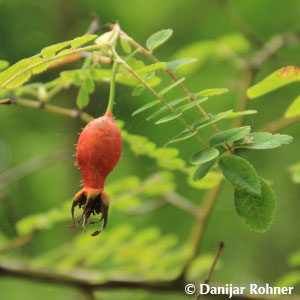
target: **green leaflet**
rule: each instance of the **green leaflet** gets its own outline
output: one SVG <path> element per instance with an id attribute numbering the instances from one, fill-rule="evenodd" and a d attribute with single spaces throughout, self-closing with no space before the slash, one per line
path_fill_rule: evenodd
<path id="1" fill-rule="evenodd" d="M 173 30 L 171 29 L 163 29 L 165 30 L 161 30 L 153 34 L 148 38 L 146 42 L 146 46 L 149 50 L 153 51 L 153 50 L 161 45 L 169 39 L 173 33 Z"/>
<path id="2" fill-rule="evenodd" d="M 227 117 L 232 111 L 233 110 L 228 110 L 230 111 L 222 112 L 216 115 L 211 117 L 208 119 L 201 119 L 203 120 L 195 124 L 193 128 L 196 130 L 202 129 L 203 128 L 218 121 Z"/>
<path id="3" fill-rule="evenodd" d="M 168 107 L 164 106 L 160 108 L 160 109 L 153 113 L 145 119 L 147 120 L 147 121 L 154 118 L 158 116 L 164 112 L 168 110 Z M 176 99 L 168 103 L 169 106 L 174 108 L 176 105 L 188 99 L 188 97 L 184 97 L 182 98 Z"/>
<path id="4" fill-rule="evenodd" d="M 95 84 L 93 80 L 90 76 L 87 76 L 85 80 L 85 85 L 88 93 L 93 93 L 95 88 Z"/>
<path id="5" fill-rule="evenodd" d="M 169 69 L 173 70 L 171 71 L 176 71 L 176 69 L 177 69 L 184 65 L 195 62 L 199 59 L 196 58 L 185 58 L 183 59 L 175 60 L 167 63 L 166 67 Z"/>
<path id="6" fill-rule="evenodd" d="M 81 109 L 89 104 L 89 94 L 93 92 L 95 88 L 95 85 L 93 79 L 89 76 L 87 76 L 85 80 L 82 83 L 79 90 L 76 101 L 77 106 Z"/>
<path id="7" fill-rule="evenodd" d="M 182 114 L 183 113 L 180 113 L 176 114 L 168 115 L 162 118 L 155 122 L 156 125 L 170 121 L 180 117 Z"/>
<path id="8" fill-rule="evenodd" d="M 288 66 L 280 69 L 274 72 L 268 76 L 263 80 L 250 88 L 247 93 L 249 98 L 255 98 L 263 95 L 277 89 L 286 85 L 300 80 L 300 69 L 294 66 Z"/>
<path id="9" fill-rule="evenodd" d="M 78 48 L 78 47 L 83 45 L 93 40 L 98 36 L 96 35 L 83 35 L 85 36 L 78 37 L 72 40 L 71 43 L 71 48 L 76 49 L 74 48 Z"/>
<path id="10" fill-rule="evenodd" d="M 88 105 L 89 103 L 89 93 L 85 84 L 82 84 L 80 88 L 76 99 L 76 103 L 79 109 L 81 109 Z"/>
<path id="11" fill-rule="evenodd" d="M 212 148 L 213 147 L 238 140 L 242 138 L 247 135 L 250 131 L 250 127 L 248 126 L 244 127 L 238 128 L 234 128 L 222 131 L 211 136 L 209 140 L 209 144 Z"/>
<path id="12" fill-rule="evenodd" d="M 162 96 L 171 90 L 175 87 L 177 86 L 185 80 L 185 78 L 181 78 L 170 85 L 166 87 L 159 92 L 160 95 Z"/>
<path id="13" fill-rule="evenodd" d="M 50 58 L 55 56 L 56 53 L 65 48 L 69 46 L 74 49 L 79 47 L 80 46 L 89 42 L 97 37 L 97 35 L 85 35 L 87 36 L 78 37 L 72 40 L 59 43 L 46 47 L 41 50 L 41 55 L 46 58 Z"/>
<path id="14" fill-rule="evenodd" d="M 219 163 L 219 167 L 222 172 L 224 176 L 237 190 L 241 190 L 245 191 L 250 194 L 260 195 L 261 193 L 260 184 L 260 180 L 254 168 L 248 161 L 243 158 L 231 155 L 232 156 L 224 156 L 220 158 Z"/>
<path id="15" fill-rule="evenodd" d="M 216 161 L 216 159 L 215 159 L 208 161 L 199 165 L 195 172 L 193 176 L 193 179 L 194 181 L 199 180 L 205 177 L 206 175 L 211 169 L 215 163 Z"/>
<path id="16" fill-rule="evenodd" d="M 168 144 L 181 141 L 189 138 L 197 134 L 197 131 L 192 132 L 187 130 L 187 129 L 185 130 L 170 140 L 167 144 Z"/>
<path id="17" fill-rule="evenodd" d="M 209 149 L 207 149 L 196 153 L 191 157 L 190 161 L 192 164 L 196 164 L 196 165 L 205 163 L 206 162 L 210 161 L 214 159 L 219 156 L 219 152 L 217 149 L 213 148 Z"/>
<path id="18" fill-rule="evenodd" d="M 197 94 L 198 97 L 205 97 L 212 96 L 221 95 L 228 92 L 230 90 L 226 88 L 215 88 L 213 89 L 206 89 L 199 92 Z"/>
<path id="19" fill-rule="evenodd" d="M 270 149 L 278 147 L 285 144 L 289 144 L 293 139 L 291 136 L 282 134 L 272 134 L 268 132 L 255 132 L 249 134 L 242 140 L 237 141 L 232 145 L 236 148 L 255 149 L 261 150 L 264 149 Z"/>
<path id="20" fill-rule="evenodd" d="M 195 106 L 199 105 L 199 104 L 204 102 L 207 101 L 208 98 L 206 96 L 205 98 L 201 98 L 193 101 L 189 103 L 179 107 L 177 110 L 181 112 L 183 112 L 189 109 L 194 107 Z"/>
<path id="21" fill-rule="evenodd" d="M 158 100 L 154 100 L 144 105 L 132 113 L 132 117 L 133 116 L 142 112 L 160 103 L 160 101 Z"/>
<path id="22" fill-rule="evenodd" d="M 243 218 L 246 224 L 252 229 L 261 232 L 265 232 L 269 227 L 272 221 L 276 206 L 275 198 L 271 189 L 267 183 L 264 179 L 260 178 L 261 195 L 257 195 L 251 194 L 244 190 L 235 190 L 234 197 L 234 201 L 235 209 L 238 215 Z"/>
<path id="23" fill-rule="evenodd" d="M 145 88 L 142 84 L 142 86 L 137 86 L 133 89 L 132 94 L 132 96 L 138 96 L 142 94 L 145 90 Z M 134 114 L 135 113 L 131 114 L 134 115 Z"/>
<path id="24" fill-rule="evenodd" d="M 41 51 L 41 53 L 42 57 L 46 58 L 50 58 L 54 57 L 57 52 L 71 45 L 71 41 L 67 41 L 59 43 L 43 48 Z"/>
<path id="25" fill-rule="evenodd" d="M 160 62 L 158 63 L 152 64 L 141 68 L 137 70 L 136 71 L 137 74 L 142 76 L 146 74 L 160 69 L 164 69 L 166 67 L 166 63 L 164 62 Z"/>
<path id="26" fill-rule="evenodd" d="M 226 117 L 226 118 L 230 119 L 231 118 L 235 118 L 248 115 L 256 114 L 258 112 L 255 110 L 247 110 L 245 111 L 233 112 Z"/>
<path id="27" fill-rule="evenodd" d="M 193 187 L 197 189 L 210 189 L 218 185 L 223 178 L 221 172 L 209 171 L 205 176 L 205 177 L 200 180 L 194 181 L 193 178 L 194 173 L 196 170 L 195 166 L 191 168 L 189 168 L 190 176 L 189 174 L 188 180 L 188 184 Z"/>
<path id="28" fill-rule="evenodd" d="M 125 53 L 130 54 L 132 49 L 131 50 L 131 46 L 126 36 L 123 35 L 125 34 L 121 34 L 120 36 L 120 40 L 121 46 Z"/>

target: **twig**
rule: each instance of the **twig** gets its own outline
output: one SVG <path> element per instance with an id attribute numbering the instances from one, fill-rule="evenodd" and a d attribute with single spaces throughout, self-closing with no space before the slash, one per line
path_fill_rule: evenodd
<path id="1" fill-rule="evenodd" d="M 76 109 L 71 109 L 63 108 L 45 103 L 40 103 L 42 102 L 27 99 L 12 97 L 11 97 L 8 99 L 2 100 L 6 102 L 4 102 L 0 101 L 0 104 L 16 104 L 22 106 L 31 108 L 35 108 L 44 110 L 58 114 L 66 116 L 73 118 L 79 118 L 85 122 L 90 122 L 93 118 L 93 117 L 86 113 L 78 110 Z"/>
<path id="2" fill-rule="evenodd" d="M 54 284 L 68 286 L 85 289 L 94 290 L 99 290 L 119 288 L 140 289 L 155 291 L 173 291 L 184 292 L 184 283 L 180 283 L 170 280 L 171 281 L 139 280 L 133 278 L 123 278 L 125 277 L 117 278 L 118 277 L 105 281 L 95 280 L 95 273 L 84 273 L 84 279 L 81 273 L 77 274 L 74 270 L 68 273 L 55 271 L 48 269 L 37 269 L 15 262 L 14 263 L 5 261 L 7 262 L 0 262 L 0 276 L 7 276 L 16 278 L 20 278 Z"/>
<path id="3" fill-rule="evenodd" d="M 125 214 L 130 215 L 139 215 L 147 213 L 153 212 L 163 207 L 168 203 L 162 199 L 158 199 L 160 200 L 153 201 L 149 201 L 141 205 L 140 205 L 134 209 L 132 209 L 124 211 Z"/>
<path id="4" fill-rule="evenodd" d="M 6 261 L 6 262 L 0 262 L 0 276 L 7 277 L 19 278 L 32 281 L 32 280 L 40 282 L 73 287 L 79 289 L 92 291 L 101 290 L 112 290 L 117 288 L 136 289 L 141 289 L 150 291 L 171 292 L 169 291 L 183 293 L 185 284 L 187 284 L 183 281 L 171 280 L 138 280 L 134 278 L 123 278 L 125 277 L 117 278 L 117 277 L 104 281 L 98 282 L 100 281 L 95 280 L 95 273 L 84 273 L 84 277 L 73 270 L 72 272 L 62 272 L 46 269 L 35 269 L 19 263 Z M 233 299 L 240 300 L 272 300 L 275 298 L 270 298 L 266 296 L 261 296 L 257 297 L 246 295 L 233 295 Z M 224 295 L 215 295 L 209 294 L 205 296 L 214 299 L 224 299 Z M 284 300 L 300 300 L 300 296 L 296 295 L 294 296 L 285 296 Z"/>
<path id="5" fill-rule="evenodd" d="M 13 249 L 18 248 L 28 243 L 32 238 L 33 234 L 31 232 L 30 234 L 22 235 L 24 236 L 19 236 L 14 239 L 10 241 L 6 244 L 2 246 L 0 246 L 0 253 L 3 252 L 5 252 Z"/>
<path id="6" fill-rule="evenodd" d="M 164 194 L 164 199 L 168 202 L 190 213 L 191 214 L 196 217 L 200 216 L 201 213 L 201 209 L 197 206 L 187 199 L 183 197 L 177 193 L 173 191 L 171 191 Z"/>
<path id="7" fill-rule="evenodd" d="M 15 99 L 10 98 L 6 98 L 8 99 L 0 100 L 0 105 L 7 105 L 14 104 L 16 102 Z"/>
<path id="8" fill-rule="evenodd" d="M 223 181 L 221 181 L 216 187 L 208 191 L 201 208 L 200 214 L 196 220 L 192 233 L 190 242 L 192 250 L 190 257 L 186 261 L 178 277 L 178 280 L 184 280 L 187 272 L 190 266 L 197 255 L 202 241 L 204 231 L 209 217 L 218 195 L 219 195 L 222 185 Z"/>
<path id="9" fill-rule="evenodd" d="M 212 265 L 210 269 L 207 277 L 205 281 L 203 282 L 206 284 L 208 284 L 210 282 L 212 274 L 216 266 L 218 260 L 222 251 L 224 248 L 224 243 L 222 242 L 220 242 L 217 252 Z M 195 300 L 199 300 L 201 296 L 201 295 L 202 294 L 198 293 L 195 298 Z"/>
<path id="10" fill-rule="evenodd" d="M 263 44 L 262 42 L 256 35 L 250 27 L 241 16 L 228 0 L 219 0 L 219 3 L 225 8 L 225 12 L 227 13 L 229 17 L 245 35 L 255 46 L 262 46 Z"/>
<path id="11" fill-rule="evenodd" d="M 7 170 L 0 174 L 0 182 L 5 183 L 3 184 L 8 185 L 24 177 L 34 173 L 39 170 L 55 162 L 65 159 L 67 155 L 66 151 L 59 149 L 59 150 L 49 153 L 49 154 L 34 158 L 13 168 Z"/>

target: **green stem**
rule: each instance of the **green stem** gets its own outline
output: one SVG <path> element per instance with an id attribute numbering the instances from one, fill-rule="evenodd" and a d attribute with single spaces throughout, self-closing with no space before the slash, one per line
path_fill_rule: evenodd
<path id="1" fill-rule="evenodd" d="M 110 92 L 108 104 L 106 113 L 112 113 L 114 103 L 115 95 L 115 80 L 118 68 L 118 62 L 115 58 L 112 70 L 112 75 L 110 87 Z"/>

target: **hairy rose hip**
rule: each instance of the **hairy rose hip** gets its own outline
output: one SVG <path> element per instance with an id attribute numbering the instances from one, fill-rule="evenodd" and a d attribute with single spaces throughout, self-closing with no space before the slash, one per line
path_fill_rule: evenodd
<path id="1" fill-rule="evenodd" d="M 118 162 L 120 158 L 122 150 L 122 139 L 120 130 L 114 122 L 110 111 L 107 111 L 104 116 L 95 119 L 88 124 L 82 131 L 78 140 L 76 156 L 78 166 L 82 175 L 83 187 L 73 198 L 72 211 L 72 218 L 74 223 L 73 228 L 76 224 L 74 218 L 74 211 L 76 206 L 83 207 L 83 212 L 78 222 L 78 224 L 83 220 L 83 226 L 84 228 L 91 214 L 103 214 L 98 222 L 104 221 L 101 229 L 94 232 L 91 236 L 95 236 L 105 229 L 107 221 L 109 205 L 109 197 L 104 191 L 105 179 L 114 168 Z"/>

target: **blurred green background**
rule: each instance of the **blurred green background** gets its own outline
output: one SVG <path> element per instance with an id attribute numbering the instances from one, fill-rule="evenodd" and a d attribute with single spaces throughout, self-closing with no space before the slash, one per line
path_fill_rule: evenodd
<path id="1" fill-rule="evenodd" d="M 11 64 L 21 59 L 38 53 L 43 47 L 84 34 L 90 24 L 92 11 L 99 15 L 103 24 L 118 20 L 125 31 L 143 45 L 150 34 L 164 28 L 172 28 L 174 33 L 171 39 L 156 52 L 161 61 L 171 61 L 184 46 L 201 41 L 219 39 L 229 34 L 242 32 L 240 27 L 230 17 L 218 0 L 161 0 L 62 1 L 0 0 L 0 59 L 8 60 Z M 291 268 L 287 263 L 289 255 L 300 248 L 299 232 L 300 188 L 291 181 L 289 166 L 299 160 L 300 123 L 282 131 L 293 136 L 295 141 L 290 145 L 270 151 L 257 152 L 248 156 L 260 174 L 271 181 L 278 203 L 275 219 L 269 231 L 263 234 L 250 231 L 233 210 L 233 188 L 228 183 L 224 187 L 210 217 L 200 254 L 214 254 L 219 241 L 224 241 L 226 245 L 220 264 L 213 277 L 214 281 L 244 285 L 248 283 L 273 283 Z M 49 211 L 72 197 L 79 188 L 80 173 L 73 165 L 74 144 L 84 123 L 77 119 L 72 119 L 42 111 L 10 105 L 0 107 L 0 173 L 41 156 L 41 167 L 16 181 L 12 178 L 12 183 L 0 182 L 0 240 L 12 239 L 16 234 L 15 223 L 26 216 Z M 109 233 L 118 229 L 125 239 L 136 235 L 135 231 L 144 230 L 158 236 L 156 241 L 149 246 L 150 252 L 146 251 L 133 262 L 142 274 L 147 268 L 147 257 L 152 255 L 158 265 L 163 255 L 155 251 L 156 244 L 168 238 L 180 245 L 188 240 L 193 220 L 187 213 L 168 204 L 159 210 L 140 216 L 128 216 L 112 209 L 107 230 L 103 238 L 99 235 L 93 249 L 85 254 L 90 255 L 109 244 L 114 248 L 122 247 L 122 241 L 109 240 Z M 56 223 L 52 228 L 39 231 L 29 243 L 18 249 L 2 253 L 1 260 L 21 260 L 27 262 L 45 256 L 51 263 L 60 251 L 68 258 L 50 266 L 62 268 L 81 267 L 100 270 L 111 270 L 110 260 L 101 263 L 101 254 L 84 266 L 79 259 L 75 264 L 70 248 L 75 235 L 77 243 L 89 243 L 90 237 L 82 232 L 70 232 L 65 223 Z M 229 2 L 263 43 L 275 35 L 295 31 L 300 28 L 300 2 L 296 0 L 285 1 L 277 0 L 239 0 Z M 192 92 L 208 88 L 228 88 L 230 92 L 222 96 L 213 98 L 203 106 L 209 112 L 218 112 L 236 107 L 239 97 L 241 73 L 230 59 L 215 55 L 203 55 L 202 61 L 186 80 L 186 85 Z M 175 122 L 164 124 L 159 127 L 145 120 L 145 114 L 131 117 L 131 113 L 141 105 L 154 98 L 147 92 L 138 97 L 132 97 L 130 88 L 118 85 L 116 92 L 115 116 L 125 122 L 124 129 L 131 133 L 145 136 L 161 147 L 181 129 L 180 124 Z M 0 277 L 1 299 L 84 299 L 84 295 L 75 290 L 19 279 Z M 257 110 L 258 114 L 246 118 L 245 124 L 257 129 L 272 120 L 278 118 L 299 93 L 299 84 L 295 83 L 250 102 L 248 108 Z M 143 180 L 159 169 L 149 158 L 134 155 L 125 144 L 122 160 L 107 181 L 107 185 L 128 176 L 136 176 Z M 300 64 L 299 44 L 283 49 L 276 56 L 264 63 L 255 76 L 254 83 L 282 66 Z M 98 299 L 178 299 L 191 298 L 186 296 L 164 294 L 116 290 L 96 293 Z M 182 173 L 174 172 L 177 192 L 197 204 L 201 203 L 205 190 L 191 188 Z M 104 112 L 108 95 L 108 84 L 98 84 L 87 111 L 95 117 Z M 56 96 L 54 103 L 66 107 L 75 107 L 76 87 Z M 190 140 L 177 146 L 180 151 L 180 157 L 187 161 L 191 154 L 197 150 L 197 144 Z M 50 80 L 59 74 L 60 69 L 43 74 L 33 80 Z M 114 272 L 130 273 L 132 266 L 125 263 L 114 267 Z M 247 42 L 246 49 L 238 53 L 248 57 L 255 52 L 256 47 Z M 205 139 L 213 132 L 211 128 L 202 132 Z M 222 121 L 220 128 L 228 128 L 230 121 Z M 198 114 L 190 113 L 190 118 L 197 118 Z M 169 97 L 174 97 L 181 92 L 176 91 Z M 167 269 L 158 274 L 168 274 Z M 79 250 L 86 251 L 84 244 Z M 54 154 L 63 149 L 65 153 Z M 162 254 L 168 256 L 168 251 Z"/>

